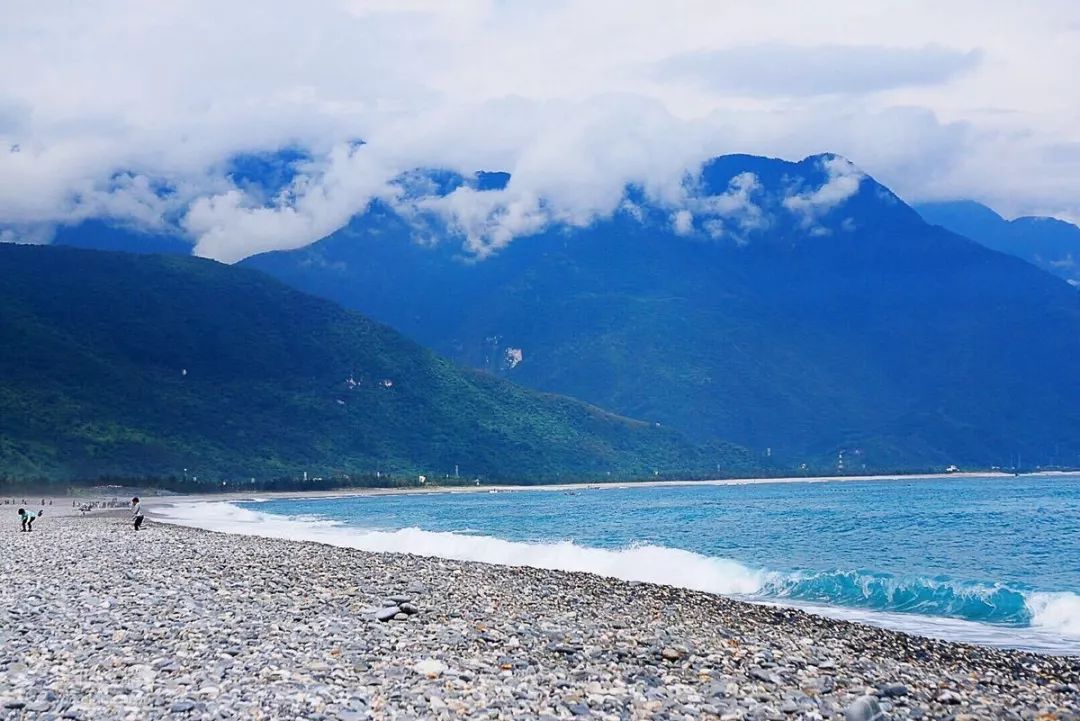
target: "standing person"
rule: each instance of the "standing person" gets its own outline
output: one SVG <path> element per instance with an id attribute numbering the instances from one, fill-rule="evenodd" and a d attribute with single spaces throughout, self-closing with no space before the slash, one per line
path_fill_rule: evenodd
<path id="1" fill-rule="evenodd" d="M 132 519 L 134 526 L 134 530 L 138 531 L 140 528 L 144 520 L 144 516 L 142 512 L 140 500 L 138 497 L 134 497 L 131 502 L 132 504 Z"/>

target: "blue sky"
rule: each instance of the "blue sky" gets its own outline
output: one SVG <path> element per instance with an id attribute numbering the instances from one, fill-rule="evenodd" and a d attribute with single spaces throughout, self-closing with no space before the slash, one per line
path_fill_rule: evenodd
<path id="1" fill-rule="evenodd" d="M 58 6 L 36 0 L 8 0 L 0 36 L 0 218 L 8 238 L 46 240 L 55 224 L 102 216 L 148 227 L 174 226 L 191 238 L 198 253 L 231 262 L 259 250 L 298 247 L 331 232 L 387 190 L 387 181 L 414 166 L 510 170 L 514 178 L 505 192 L 461 195 L 445 210 L 480 223 L 492 217 L 511 219 L 499 232 L 523 232 L 554 219 L 581 223 L 615 209 L 627 182 L 639 183 L 658 196 L 675 193 L 683 173 L 711 155 L 738 151 L 794 158 L 826 151 L 839 152 L 910 200 L 972 197 L 1008 215 L 1035 213 L 1080 220 L 1080 98 L 1073 72 L 1080 66 L 1080 5 L 1071 0 L 907 2 L 764 0 L 759 2 L 558 0 L 554 2 L 394 0 L 233 3 L 185 0 L 164 3 L 100 0 Z M 228 175 L 236 156 L 283 148 L 297 149 L 291 185 L 270 198 Z"/>

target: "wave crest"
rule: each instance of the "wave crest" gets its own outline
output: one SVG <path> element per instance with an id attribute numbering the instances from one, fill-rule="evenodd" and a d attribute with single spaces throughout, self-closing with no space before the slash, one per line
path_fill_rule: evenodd
<path id="1" fill-rule="evenodd" d="M 876 610 L 950 617 L 989 623 L 1023 626 L 1030 623 L 1032 614 L 1027 602 L 1027 592 L 1000 585 L 959 582 L 942 578 L 911 577 L 907 578 L 866 571 L 834 571 L 826 572 L 785 574 L 766 583 L 760 591 L 765 596 L 869 608 Z"/>

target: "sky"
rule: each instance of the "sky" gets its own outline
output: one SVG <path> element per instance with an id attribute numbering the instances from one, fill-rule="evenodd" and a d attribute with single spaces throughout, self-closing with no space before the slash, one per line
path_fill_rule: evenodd
<path id="1" fill-rule="evenodd" d="M 0 240 L 46 243 L 57 226 L 95 218 L 186 235 L 198 254 L 230 262 L 264 250 L 301 247 L 341 227 L 373 199 L 387 196 L 391 179 L 415 167 L 511 171 L 511 185 L 499 194 L 462 194 L 436 208 L 463 224 L 511 237 L 557 219 L 583 225 L 618 208 L 626 183 L 638 183 L 659 196 L 672 193 L 685 173 L 716 154 L 741 152 L 795 159 L 822 152 L 838 153 L 909 201 L 967 198 L 983 201 L 1004 215 L 1045 214 L 1080 221 L 1080 4 L 1074 1 L 764 0 L 741 2 L 682 0 L 322 0 L 246 3 L 122 0 L 5 0 L 0 36 Z M 269 198 L 229 176 L 231 158 L 285 147 L 304 151 L 291 184 Z"/>

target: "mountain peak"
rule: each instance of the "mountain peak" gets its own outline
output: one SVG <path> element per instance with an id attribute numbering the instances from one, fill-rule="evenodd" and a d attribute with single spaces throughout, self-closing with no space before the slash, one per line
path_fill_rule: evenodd
<path id="1" fill-rule="evenodd" d="M 894 194 L 843 156 L 833 153 L 821 153 L 793 161 L 739 154 L 715 157 L 704 163 L 697 178 L 692 181 L 706 201 L 695 204 L 706 211 L 719 209 L 722 215 L 735 215 L 741 242 L 748 242 L 766 230 L 782 232 L 787 237 L 830 235 L 850 231 L 856 227 L 905 226 L 918 221 L 917 215 Z M 705 228 L 716 227 L 706 220 Z"/>

